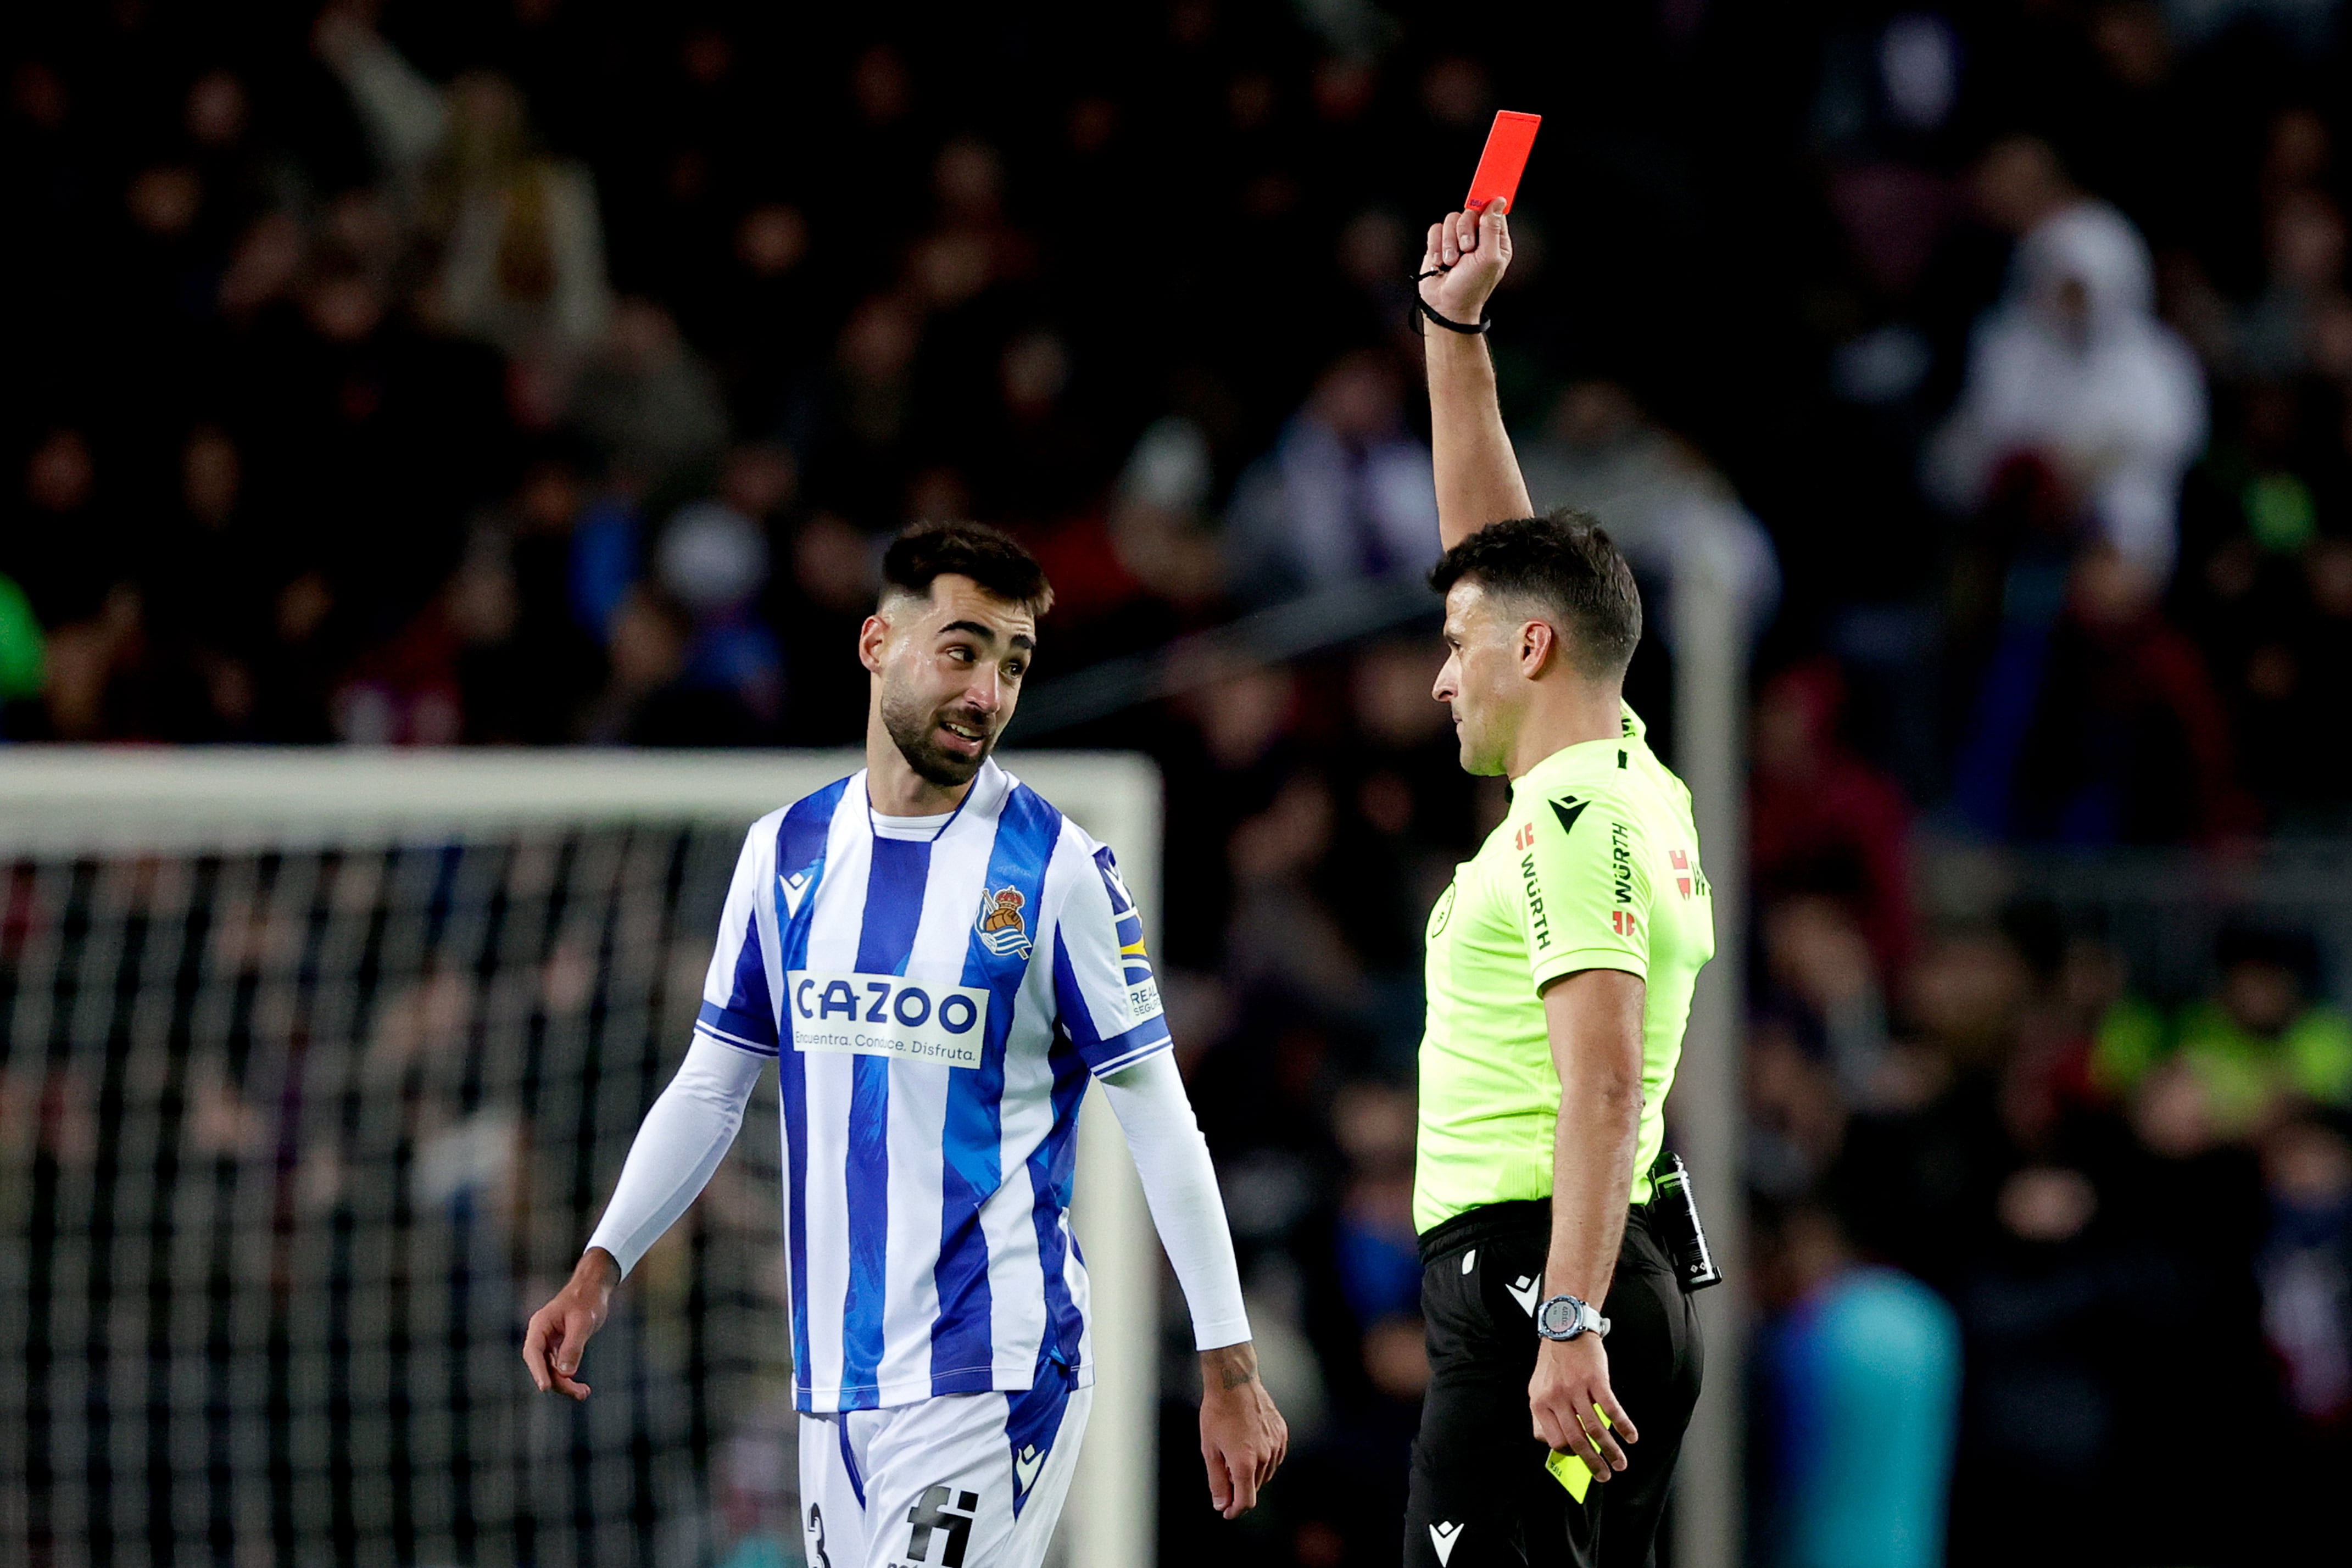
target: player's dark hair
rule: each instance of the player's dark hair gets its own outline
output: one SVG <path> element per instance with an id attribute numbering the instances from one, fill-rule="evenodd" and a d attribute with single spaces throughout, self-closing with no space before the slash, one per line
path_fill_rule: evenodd
<path id="1" fill-rule="evenodd" d="M 977 522 L 951 521 L 916 524 L 904 530 L 889 546 L 882 561 L 886 588 L 928 598 L 935 579 L 949 574 L 966 576 L 989 594 L 1019 604 L 1038 618 L 1053 606 L 1053 591 L 1041 566 L 1020 543 L 1000 529 Z"/>
<path id="2" fill-rule="evenodd" d="M 1479 529 L 1447 551 L 1430 574 L 1431 584 L 1441 595 L 1464 580 L 1475 581 L 1488 592 L 1528 599 L 1560 616 L 1570 661 L 1582 672 L 1597 678 L 1622 674 L 1641 637 L 1643 619 L 1640 596 L 1631 567 L 1604 529 L 1585 513 L 1564 507 L 1550 516 L 1498 521 Z"/>

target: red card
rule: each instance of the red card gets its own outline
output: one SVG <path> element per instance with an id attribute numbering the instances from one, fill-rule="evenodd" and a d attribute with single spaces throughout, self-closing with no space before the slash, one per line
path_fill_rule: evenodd
<path id="1" fill-rule="evenodd" d="M 1465 204 L 1466 210 L 1476 211 L 1496 198 L 1513 198 L 1531 151 L 1541 116 L 1512 111 L 1497 111 Z"/>

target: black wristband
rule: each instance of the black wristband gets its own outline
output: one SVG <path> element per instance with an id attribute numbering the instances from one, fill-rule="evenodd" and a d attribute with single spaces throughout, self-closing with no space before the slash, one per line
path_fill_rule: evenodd
<path id="1" fill-rule="evenodd" d="M 1430 321 L 1453 331 L 1466 335 L 1486 335 L 1493 324 L 1490 308 L 1485 309 L 1475 324 L 1466 324 L 1451 319 L 1433 309 L 1419 293 L 1418 284 L 1431 277 L 1439 276 L 1451 269 L 1441 266 L 1415 277 L 1415 300 L 1421 314 Z M 1416 330 L 1421 330 L 1416 320 Z"/>

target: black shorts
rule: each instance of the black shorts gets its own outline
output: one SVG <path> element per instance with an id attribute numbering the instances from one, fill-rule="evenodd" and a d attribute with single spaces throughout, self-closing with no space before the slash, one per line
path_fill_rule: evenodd
<path id="1" fill-rule="evenodd" d="M 1547 1447 L 1533 1436 L 1527 1394 L 1539 1343 L 1531 1316 L 1549 1245 L 1549 1204 L 1539 1201 L 1491 1205 L 1451 1218 L 1424 1237 L 1423 1297 L 1432 1375 L 1412 1459 L 1403 1561 L 1407 1568 L 1651 1568 L 1678 1448 L 1700 1390 L 1702 1354 L 1696 1316 L 1643 1207 L 1632 1209 L 1604 1312 L 1612 1324 L 1606 1343 L 1612 1389 L 1642 1437 L 1625 1447 L 1629 1467 L 1577 1503 L 1546 1469 Z"/>

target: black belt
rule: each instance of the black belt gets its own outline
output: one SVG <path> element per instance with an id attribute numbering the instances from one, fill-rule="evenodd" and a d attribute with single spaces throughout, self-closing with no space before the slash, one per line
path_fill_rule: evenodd
<path id="1" fill-rule="evenodd" d="M 1533 1232 L 1548 1235 L 1551 1226 L 1551 1202 L 1548 1197 L 1529 1200 L 1512 1200 L 1480 1206 L 1452 1216 L 1418 1238 L 1420 1258 L 1424 1266 L 1438 1258 L 1462 1251 L 1500 1237 L 1522 1236 Z M 1628 1225 L 1648 1228 L 1652 1204 L 1647 1202 L 1628 1206 Z"/>
<path id="2" fill-rule="evenodd" d="M 1687 1171 L 1677 1154 L 1664 1152 L 1649 1172 L 1652 1198 L 1628 1207 L 1628 1229 L 1645 1233 L 1669 1261 L 1685 1293 L 1709 1287 L 1721 1280 L 1700 1222 Z M 1419 1255 L 1424 1268 L 1437 1258 L 1461 1251 L 1493 1238 L 1549 1233 L 1551 1203 L 1546 1198 L 1486 1204 L 1451 1217 L 1419 1237 Z"/>

